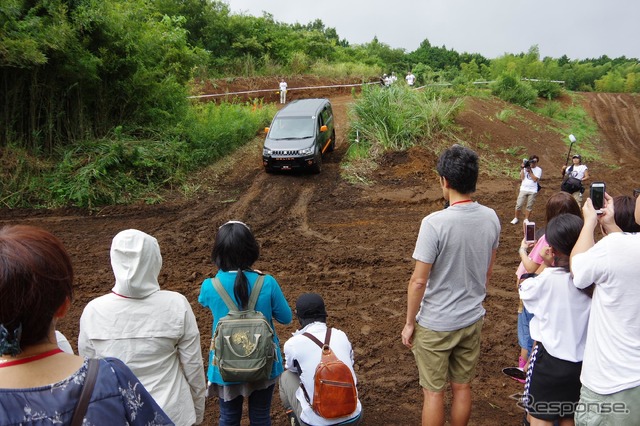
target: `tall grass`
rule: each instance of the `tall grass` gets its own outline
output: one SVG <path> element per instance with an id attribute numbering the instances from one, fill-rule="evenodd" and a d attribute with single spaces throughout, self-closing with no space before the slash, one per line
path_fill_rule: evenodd
<path id="1" fill-rule="evenodd" d="M 352 182 L 368 183 L 367 175 L 375 168 L 375 160 L 382 152 L 405 150 L 415 145 L 428 143 L 438 133 L 450 129 L 453 125 L 453 119 L 462 106 L 462 101 L 458 99 L 445 100 L 439 93 L 438 89 L 415 90 L 401 84 L 385 88 L 378 86 L 364 87 L 361 95 L 349 110 L 350 122 L 349 139 L 351 143 L 342 166 L 342 176 Z"/>
<path id="2" fill-rule="evenodd" d="M 383 88 L 376 86 L 363 88 L 362 96 L 357 100 L 350 111 L 351 125 L 351 134 L 359 133 L 361 140 L 369 142 L 373 151 L 404 150 L 414 145 L 428 140 L 436 133 L 450 127 L 456 114 L 462 106 L 461 100 L 446 101 L 429 91 L 414 90 L 399 84 L 388 88 Z"/>
<path id="3" fill-rule="evenodd" d="M 3 167 L 0 203 L 6 207 L 62 206 L 95 207 L 112 204 L 125 204 L 143 200 L 151 202 L 161 199 L 162 189 L 181 185 L 194 170 L 212 163 L 255 137 L 270 120 L 275 113 L 275 106 L 263 106 L 259 104 L 240 104 L 224 103 L 220 105 L 210 104 L 195 104 L 189 111 L 183 122 L 161 140 L 139 139 L 124 134 L 117 128 L 108 139 L 82 141 L 59 151 L 52 161 L 38 165 L 30 163 L 26 154 L 16 155 Z"/>

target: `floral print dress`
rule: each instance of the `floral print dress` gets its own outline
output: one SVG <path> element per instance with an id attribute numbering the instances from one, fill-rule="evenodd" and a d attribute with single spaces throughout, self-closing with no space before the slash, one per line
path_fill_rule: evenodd
<path id="1" fill-rule="evenodd" d="M 96 382 L 84 420 L 83 426 L 104 425 L 132 425 L 149 426 L 174 425 L 127 366 L 116 358 L 105 358 L 100 361 L 100 366 Z M 70 423 L 87 374 L 88 362 L 86 358 L 83 366 L 75 373 L 66 379 L 57 383 L 41 387 L 22 389 L 0 389 L 0 426 L 37 425 L 66 425 Z"/>

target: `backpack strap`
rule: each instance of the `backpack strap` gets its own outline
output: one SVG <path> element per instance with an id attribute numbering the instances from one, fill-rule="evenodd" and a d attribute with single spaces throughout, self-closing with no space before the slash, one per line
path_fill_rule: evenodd
<path id="1" fill-rule="evenodd" d="M 329 351 L 330 349 L 329 345 L 331 334 L 332 327 L 328 327 L 325 336 L 325 342 L 323 343 L 318 339 L 310 333 L 306 332 L 302 334 L 311 340 L 315 343 L 320 347 L 323 352 L 325 346 L 329 347 Z M 306 400 L 311 405 L 311 400 L 307 391 L 301 380 L 300 382 L 300 386 L 302 390 Z"/>
<path id="2" fill-rule="evenodd" d="M 216 276 L 212 280 L 213 287 L 222 299 L 230 311 L 239 311 L 238 307 L 233 301 L 226 290 L 225 290 L 220 281 Z"/>
<path id="3" fill-rule="evenodd" d="M 223 286 L 218 277 L 213 277 L 212 281 L 214 288 L 220 296 L 230 311 L 239 311 L 237 306 Z M 264 277 L 263 275 L 259 275 L 257 279 L 250 295 L 248 306 L 248 310 L 254 310 L 256 305 L 259 294 L 263 285 Z"/>
<path id="4" fill-rule="evenodd" d="M 327 328 L 327 329 L 325 337 L 325 342 L 323 343 L 318 339 L 310 333 L 306 332 L 301 335 L 303 335 L 307 337 L 313 341 L 322 349 L 325 345 L 328 346 L 330 341 L 331 333 L 332 328 L 328 327 Z"/>
<path id="5" fill-rule="evenodd" d="M 263 285 L 264 280 L 264 276 L 262 275 L 258 275 L 258 277 L 251 292 L 248 304 L 248 309 L 251 310 L 255 310 L 255 308 L 259 294 Z"/>

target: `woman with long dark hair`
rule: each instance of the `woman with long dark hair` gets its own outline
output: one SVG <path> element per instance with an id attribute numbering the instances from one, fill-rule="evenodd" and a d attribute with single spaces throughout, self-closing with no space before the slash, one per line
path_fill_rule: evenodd
<path id="1" fill-rule="evenodd" d="M 63 352 L 58 347 L 55 335 L 55 325 L 70 309 L 73 292 L 73 271 L 70 257 L 60 241 L 48 231 L 31 226 L 7 226 L 0 230 L 0 425 L 37 424 L 85 424 L 174 425 L 126 365 L 116 358 L 105 358 L 97 362 Z M 83 390 L 88 396 L 85 404 L 80 403 Z M 91 376 L 96 381 L 92 390 L 88 383 Z"/>
<path id="2" fill-rule="evenodd" d="M 220 227 L 216 236 L 211 257 L 219 271 L 215 276 L 240 310 L 247 309 L 251 292 L 259 277 L 264 276 L 263 285 L 254 308 L 263 314 L 273 330 L 273 320 L 283 324 L 289 324 L 292 320 L 292 313 L 279 285 L 272 276 L 253 269 L 254 263 L 258 260 L 260 252 L 258 243 L 247 225 L 238 221 L 229 221 Z M 274 331 L 273 337 L 276 348 L 276 354 L 269 379 L 252 382 L 224 382 L 219 367 L 213 362 L 215 354 L 213 347 L 210 352 L 207 376 L 209 382 L 208 397 L 218 396 L 219 400 L 220 414 L 219 426 L 239 426 L 242 415 L 244 398 L 248 398 L 248 407 L 250 423 L 255 426 L 271 426 L 270 414 L 271 402 L 277 377 L 284 371 L 278 337 Z M 223 299 L 214 287 L 213 280 L 209 278 L 202 283 L 199 301 L 203 306 L 210 309 L 213 315 L 212 334 L 216 330 L 219 320 L 230 312 Z"/>

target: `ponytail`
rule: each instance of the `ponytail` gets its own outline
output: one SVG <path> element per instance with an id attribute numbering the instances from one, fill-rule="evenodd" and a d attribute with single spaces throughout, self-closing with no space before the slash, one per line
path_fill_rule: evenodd
<path id="1" fill-rule="evenodd" d="M 239 309 L 243 310 L 247 308 L 249 300 L 249 294 L 248 281 L 243 271 L 239 268 L 237 272 L 236 278 L 234 284 L 234 295 L 239 304 Z"/>

